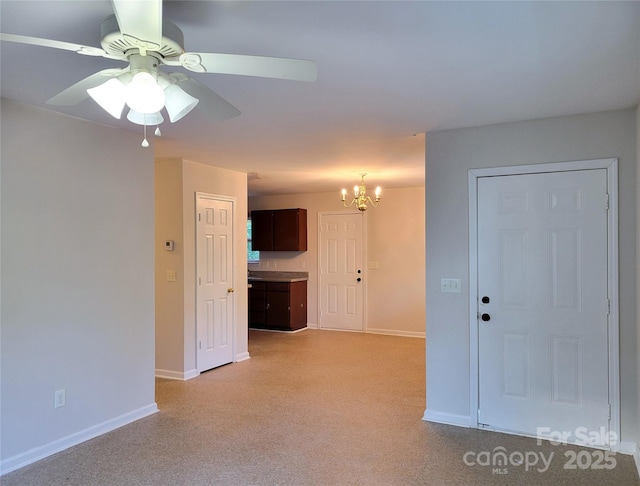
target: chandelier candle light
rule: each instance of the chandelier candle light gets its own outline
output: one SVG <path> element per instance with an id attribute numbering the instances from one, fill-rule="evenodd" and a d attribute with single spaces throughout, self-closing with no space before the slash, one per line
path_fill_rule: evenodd
<path id="1" fill-rule="evenodd" d="M 342 202 L 345 207 L 349 207 L 355 204 L 358 209 L 363 212 L 367 210 L 367 202 L 376 208 L 381 198 L 381 188 L 379 185 L 375 190 L 375 200 L 372 200 L 371 197 L 366 195 L 366 188 L 364 178 L 367 174 L 362 172 L 360 185 L 354 186 L 354 196 L 348 205 L 346 201 L 347 190 L 343 188 L 342 191 Z"/>

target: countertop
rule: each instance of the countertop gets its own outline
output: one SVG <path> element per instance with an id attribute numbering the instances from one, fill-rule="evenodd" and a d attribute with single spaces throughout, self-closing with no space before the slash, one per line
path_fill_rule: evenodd
<path id="1" fill-rule="evenodd" d="M 308 280 L 308 272 L 296 272 L 262 271 L 250 271 L 248 277 L 249 283 L 256 281 L 283 282 L 295 282 Z"/>

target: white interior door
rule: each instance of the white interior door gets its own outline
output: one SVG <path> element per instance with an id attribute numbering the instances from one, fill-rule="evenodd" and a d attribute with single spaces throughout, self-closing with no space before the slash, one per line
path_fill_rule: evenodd
<path id="1" fill-rule="evenodd" d="M 233 298 L 233 201 L 206 195 L 197 194 L 196 232 L 197 278 L 196 328 L 197 336 L 197 370 L 201 372 L 233 361 L 233 333 L 234 327 Z"/>
<path id="2" fill-rule="evenodd" d="M 362 245 L 363 217 L 361 213 L 322 213 L 320 217 L 319 245 L 320 249 L 320 328 L 342 330 L 363 331 L 363 302 L 364 270 L 362 266 Z"/>
<path id="3" fill-rule="evenodd" d="M 564 172 L 478 178 L 478 263 L 479 423 L 495 429 L 535 436 L 551 432 L 563 432 L 568 442 L 579 442 L 581 431 L 598 432 L 609 430 L 610 409 L 609 405 L 608 334 L 607 175 L 604 169 Z M 595 445 L 606 445 L 606 434 L 593 437 Z"/>

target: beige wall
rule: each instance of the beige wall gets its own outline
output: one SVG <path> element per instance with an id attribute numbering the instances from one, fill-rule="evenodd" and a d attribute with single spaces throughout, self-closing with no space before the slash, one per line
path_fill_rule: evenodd
<path id="1" fill-rule="evenodd" d="M 156 326 L 158 338 L 156 344 L 156 372 L 158 376 L 186 379 L 196 376 L 196 324 L 195 303 L 196 293 L 195 224 L 196 192 L 225 196 L 235 198 L 234 215 L 234 306 L 236 331 L 235 340 L 236 360 L 248 358 L 247 319 L 248 313 L 246 275 L 247 271 L 246 254 L 246 243 L 247 189 L 246 174 L 180 159 L 158 159 L 155 164 L 156 170 Z M 164 240 L 175 240 L 175 248 L 173 252 L 163 250 Z M 167 270 L 176 270 L 176 282 L 167 282 Z"/>
<path id="2" fill-rule="evenodd" d="M 636 114 L 635 109 L 537 120 L 474 128 L 428 133 L 426 145 L 427 319 L 427 415 L 460 424 L 468 423 L 470 411 L 469 390 L 469 298 L 467 292 L 469 275 L 468 200 L 467 170 L 474 168 L 497 167 L 617 157 L 619 161 L 619 175 L 620 347 L 621 421 L 623 441 L 638 441 L 636 376 L 638 362 L 636 340 Z M 439 288 L 440 277 L 454 276 L 462 279 L 463 293 L 449 295 L 445 299 Z"/>
<path id="3" fill-rule="evenodd" d="M 156 373 L 160 376 L 181 378 L 184 371 L 184 267 L 185 249 L 183 233 L 182 181 L 182 159 L 160 159 L 155 161 L 155 297 L 156 319 Z M 174 240 L 174 251 L 163 250 L 165 240 Z M 167 281 L 167 270 L 176 270 L 176 282 Z"/>
<path id="4" fill-rule="evenodd" d="M 366 328 L 368 332 L 423 337 L 425 321 L 424 294 L 425 290 L 424 239 L 424 187 L 397 189 L 384 189 L 382 203 L 376 208 L 370 208 L 365 214 L 367 260 L 378 262 L 378 270 L 363 268 L 367 284 Z M 336 192 L 325 193 L 250 197 L 249 204 L 250 210 L 292 208 L 300 207 L 308 210 L 308 252 L 262 252 L 260 264 L 250 264 L 250 268 L 256 270 L 309 271 L 308 294 L 308 322 L 310 327 L 318 327 L 318 229 L 319 213 L 345 210 L 340 200 L 340 192 Z"/>
<path id="5" fill-rule="evenodd" d="M 2 259 L 1 330 L 1 469 L 3 473 L 156 411 L 154 371 L 154 340 L 153 153 L 140 147 L 139 133 L 122 130 L 3 100 L 0 150 L 2 209 L 1 232 Z M 54 410 L 54 390 L 66 390 L 66 406 Z"/>

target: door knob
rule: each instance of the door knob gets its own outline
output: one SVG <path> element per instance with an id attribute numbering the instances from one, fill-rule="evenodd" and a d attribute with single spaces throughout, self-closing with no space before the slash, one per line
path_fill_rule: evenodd
<path id="1" fill-rule="evenodd" d="M 485 313 L 484 312 L 481 316 L 482 321 L 488 322 L 491 318 L 489 314 Z"/>
<path id="2" fill-rule="evenodd" d="M 234 289 L 232 288 L 228 288 L 228 293 L 233 293 L 234 291 Z"/>
<path id="3" fill-rule="evenodd" d="M 481 300 L 482 303 L 484 304 L 488 304 L 490 302 L 490 298 L 487 296 L 483 296 Z"/>

